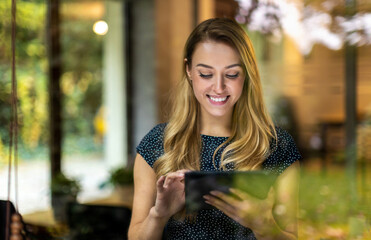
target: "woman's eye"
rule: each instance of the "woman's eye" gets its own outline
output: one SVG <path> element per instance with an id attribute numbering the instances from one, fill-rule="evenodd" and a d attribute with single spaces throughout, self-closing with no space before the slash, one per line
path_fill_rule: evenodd
<path id="1" fill-rule="evenodd" d="M 237 74 L 226 74 L 226 77 L 232 79 L 237 78 L 239 75 L 239 73 L 235 73 Z"/>
<path id="2" fill-rule="evenodd" d="M 201 72 L 199 76 L 202 78 L 208 79 L 212 77 L 212 74 L 203 74 Z"/>

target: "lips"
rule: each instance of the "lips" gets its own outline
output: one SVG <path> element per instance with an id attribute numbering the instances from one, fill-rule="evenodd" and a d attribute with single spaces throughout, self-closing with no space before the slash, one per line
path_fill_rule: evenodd
<path id="1" fill-rule="evenodd" d="M 209 99 L 211 103 L 221 105 L 219 104 L 224 104 L 229 98 L 229 96 L 223 96 L 225 97 L 217 96 L 213 96 L 207 95 L 207 96 Z"/>

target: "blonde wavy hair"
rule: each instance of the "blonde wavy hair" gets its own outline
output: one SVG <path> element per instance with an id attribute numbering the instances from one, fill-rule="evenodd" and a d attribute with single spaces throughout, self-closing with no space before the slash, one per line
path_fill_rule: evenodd
<path id="1" fill-rule="evenodd" d="M 225 143 L 217 148 L 213 155 L 215 167 L 215 156 L 219 149 L 226 144 L 230 143 L 223 151 L 221 157 L 220 168 L 224 170 L 227 164 L 232 163 L 235 169 L 242 170 L 250 170 L 259 169 L 262 163 L 270 153 L 270 142 L 276 139 L 276 133 L 274 125 L 267 111 L 263 101 L 262 88 L 253 46 L 248 36 L 242 27 L 232 19 L 215 18 L 207 20 L 198 25 L 189 36 L 184 49 L 184 57 L 183 76 L 177 87 L 174 98 L 169 120 L 164 133 L 164 153 L 154 164 L 155 173 L 159 176 L 181 169 L 200 170 L 200 157 L 202 145 L 200 130 L 200 106 L 194 95 L 191 83 L 186 72 L 186 66 L 191 67 L 192 57 L 197 44 L 208 41 L 221 42 L 227 44 L 238 51 L 245 75 L 245 80 L 241 96 L 235 105 L 232 116 L 232 125 L 231 134 Z"/>

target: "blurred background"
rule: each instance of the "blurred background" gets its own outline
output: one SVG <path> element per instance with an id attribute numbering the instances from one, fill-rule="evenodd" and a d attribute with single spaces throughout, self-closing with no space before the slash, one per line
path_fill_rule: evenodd
<path id="1" fill-rule="evenodd" d="M 253 42 L 258 60 L 266 104 L 276 124 L 287 130 L 294 138 L 303 156 L 300 188 L 299 233 L 300 239 L 368 239 L 370 232 L 371 208 L 368 203 L 371 199 L 371 3 L 367 0 L 135 0 L 57 0 L 17 0 L 16 61 L 18 88 L 19 136 L 18 159 L 18 206 L 26 221 L 36 225 L 54 227 L 58 223 L 52 216 L 52 179 L 62 173 L 70 180 L 75 180 L 80 185 L 77 197 L 77 202 L 116 205 L 131 205 L 130 198 L 123 201 L 112 179 L 115 170 L 122 168 L 130 173 L 136 153 L 135 148 L 146 133 L 158 123 L 166 121 L 170 104 L 169 95 L 182 74 L 182 52 L 187 37 L 197 24 L 209 18 L 224 17 L 235 19 L 245 28 Z M 9 141 L 9 129 L 11 118 L 11 0 L 4 0 L 0 6 L 0 199 L 7 199 Z M 16 192 L 12 190 L 10 199 L 15 199 Z M 14 190 L 16 180 L 11 181 Z"/>

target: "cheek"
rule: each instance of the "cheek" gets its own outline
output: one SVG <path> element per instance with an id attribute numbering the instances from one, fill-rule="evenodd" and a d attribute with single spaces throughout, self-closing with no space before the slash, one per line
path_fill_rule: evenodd
<path id="1" fill-rule="evenodd" d="M 199 99 L 199 97 L 202 93 L 202 88 L 198 79 L 196 78 L 192 78 L 192 85 L 194 96 L 197 98 L 195 99 Z"/>
<path id="2" fill-rule="evenodd" d="M 202 79 L 198 76 L 195 76 L 192 81 L 193 90 L 195 95 L 202 95 L 209 90 L 210 86 L 211 87 L 209 83 L 206 81 Z"/>
<path id="3" fill-rule="evenodd" d="M 239 97 L 241 96 L 243 89 L 244 83 L 244 79 L 239 80 L 241 81 L 236 81 L 232 87 L 235 94 Z"/>

